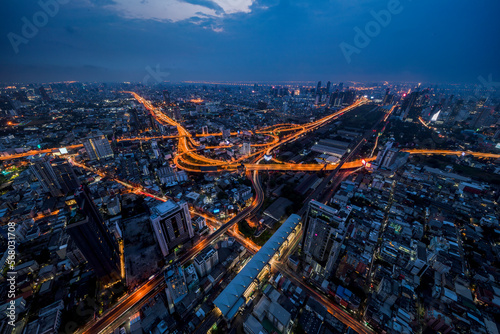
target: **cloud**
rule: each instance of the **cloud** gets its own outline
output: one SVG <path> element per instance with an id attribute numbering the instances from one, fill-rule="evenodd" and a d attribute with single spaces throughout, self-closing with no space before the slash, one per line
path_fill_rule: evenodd
<path id="1" fill-rule="evenodd" d="M 126 18 L 176 22 L 195 18 L 204 19 L 221 18 L 227 15 L 239 13 L 251 13 L 251 7 L 255 0 L 136 0 L 132 1 L 128 0 L 114 0 L 103 7 L 105 7 L 115 11 L 120 15 Z"/>

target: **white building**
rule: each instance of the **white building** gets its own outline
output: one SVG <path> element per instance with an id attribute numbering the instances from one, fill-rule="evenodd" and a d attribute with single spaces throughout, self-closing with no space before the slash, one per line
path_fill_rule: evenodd
<path id="1" fill-rule="evenodd" d="M 110 144 L 108 140 L 100 131 L 95 133 L 88 136 L 83 143 L 85 149 L 88 155 L 90 160 L 98 160 L 113 157 L 113 152 Z"/>
<path id="2" fill-rule="evenodd" d="M 187 203 L 183 201 L 175 203 L 172 199 L 151 209 L 151 213 L 150 220 L 158 243 L 164 256 L 167 256 L 173 249 L 192 238 L 194 234 L 192 227 L 191 217 Z"/>
<path id="3" fill-rule="evenodd" d="M 212 270 L 219 262 L 218 251 L 213 248 L 214 247 L 209 247 L 204 250 L 198 255 L 194 258 L 194 264 L 197 272 L 200 277 L 203 277 L 209 274 Z"/>

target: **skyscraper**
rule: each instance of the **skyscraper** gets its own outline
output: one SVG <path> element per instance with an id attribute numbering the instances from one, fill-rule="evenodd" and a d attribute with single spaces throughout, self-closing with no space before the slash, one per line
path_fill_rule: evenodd
<path id="1" fill-rule="evenodd" d="M 89 156 L 90 160 L 99 160 L 104 159 L 109 157 L 113 157 L 113 152 L 109 142 L 105 136 L 99 130 L 87 137 L 83 143 L 86 151 Z"/>
<path id="2" fill-rule="evenodd" d="M 329 81 L 327 82 L 326 91 L 326 95 L 329 95 L 331 87 L 331 82 Z"/>
<path id="3" fill-rule="evenodd" d="M 80 186 L 80 182 L 77 177 L 72 166 L 64 159 L 54 159 L 51 161 L 51 165 L 56 175 L 56 179 L 58 182 L 61 190 L 64 195 L 71 193 Z"/>
<path id="4" fill-rule="evenodd" d="M 86 259 L 98 277 L 107 283 L 115 281 L 121 278 L 119 247 L 117 242 L 106 226 L 98 210 L 91 197 L 90 191 L 87 186 L 81 186 L 78 190 L 75 195 L 78 207 L 74 212 L 67 225 L 67 231 Z"/>
<path id="5" fill-rule="evenodd" d="M 164 90 L 163 93 L 164 100 L 167 105 L 170 104 L 170 92 L 169 94 L 168 90 Z"/>
<path id="6" fill-rule="evenodd" d="M 40 88 L 38 89 L 41 96 L 44 101 L 50 101 L 50 98 L 48 94 L 43 86 L 40 86 L 42 87 L 38 87 Z"/>
<path id="7" fill-rule="evenodd" d="M 315 93 L 317 95 L 320 93 L 321 85 L 322 84 L 321 81 L 318 81 Z"/>
<path id="8" fill-rule="evenodd" d="M 80 185 L 79 181 L 75 174 L 71 165 L 66 161 L 62 159 L 55 159 L 51 160 L 47 157 L 41 157 L 36 159 L 30 167 L 29 167 L 32 174 L 39 180 L 44 191 L 49 192 L 53 197 L 65 195 L 74 190 Z"/>
<path id="9" fill-rule="evenodd" d="M 488 107 L 483 107 L 480 112 L 477 113 L 474 119 L 472 124 L 473 128 L 481 128 L 491 126 L 489 125 L 493 123 L 497 120 L 492 116 L 494 110 Z"/>
<path id="10" fill-rule="evenodd" d="M 182 201 L 176 204 L 172 199 L 151 209 L 151 214 L 150 218 L 156 238 L 160 246 L 163 255 L 166 256 L 179 245 L 187 241 L 193 237 L 194 233 L 192 228 L 191 217 L 187 203 Z"/>
<path id="11" fill-rule="evenodd" d="M 320 80 L 317 84 L 316 90 L 315 93 L 315 104 L 318 105 L 320 103 L 321 99 L 321 82 Z"/>
<path id="12" fill-rule="evenodd" d="M 305 220 L 304 235 L 302 240 L 304 253 L 306 257 L 306 262 L 310 264 L 315 272 L 327 275 L 331 273 L 340 251 L 341 246 L 343 242 L 345 231 L 345 222 L 350 212 L 350 209 L 337 210 L 314 200 L 312 200 L 309 205 Z"/>

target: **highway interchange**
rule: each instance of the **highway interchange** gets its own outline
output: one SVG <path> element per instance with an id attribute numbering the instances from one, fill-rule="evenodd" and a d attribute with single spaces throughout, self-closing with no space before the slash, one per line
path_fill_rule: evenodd
<path id="1" fill-rule="evenodd" d="M 349 106 L 316 121 L 300 125 L 292 124 L 282 124 L 262 129 L 255 132 L 268 136 L 270 141 L 264 144 L 251 145 L 256 148 L 255 152 L 234 161 L 222 161 L 208 158 L 200 154 L 199 144 L 195 138 L 205 136 L 220 136 L 222 133 L 197 135 L 192 135 L 180 124 L 163 113 L 159 108 L 155 108 L 151 103 L 133 92 L 125 92 L 131 94 L 158 122 L 177 127 L 178 136 L 143 137 L 137 138 L 122 138 L 117 141 L 129 140 L 178 139 L 177 150 L 174 161 L 178 168 L 191 172 L 205 172 L 204 167 L 210 167 L 212 171 L 235 171 L 243 165 L 255 191 L 255 196 L 251 205 L 247 207 L 221 226 L 213 233 L 194 246 L 175 261 L 182 266 L 192 259 L 201 251 L 226 232 L 235 233 L 229 229 L 246 217 L 258 214 L 264 199 L 264 194 L 259 177 L 259 171 L 331 171 L 318 188 L 309 196 L 308 200 L 321 196 L 322 201 L 328 201 L 331 192 L 322 196 L 328 186 L 334 189 L 349 172 L 339 173 L 340 169 L 350 170 L 363 167 L 362 159 L 349 161 L 368 138 L 364 135 L 351 152 L 336 164 L 298 164 L 282 163 L 273 159 L 273 163 L 259 164 L 266 157 L 270 157 L 275 149 L 323 126 L 369 101 L 362 98 Z M 109 330 L 110 326 L 118 325 L 124 322 L 152 297 L 161 292 L 166 287 L 163 276 L 165 266 L 153 277 L 135 290 L 124 297 L 112 308 L 106 311 L 101 317 L 90 322 L 77 333 L 99 333 Z M 362 333 L 373 333 L 368 328 L 354 319 L 346 312 L 339 308 L 313 289 L 306 287 L 309 293 L 313 295 L 333 314 L 345 324 Z M 405 151 L 414 154 L 462 155 L 461 151 L 414 149 Z M 0 160 L 16 159 L 42 153 L 53 153 L 56 149 L 43 149 L 7 156 L 1 156 Z M 136 193 L 153 197 L 163 201 L 166 199 L 149 193 L 141 187 L 132 185 L 122 180 L 116 180 Z M 297 284 L 304 286 L 300 278 L 282 264 L 276 264 L 279 270 Z M 464 152 L 476 157 L 493 158 L 500 158 L 500 155 L 478 152 Z M 370 156 L 363 159 L 368 162 L 374 160 L 375 145 Z M 82 148 L 82 144 L 67 147 L 67 149 Z M 73 164 L 85 168 L 89 168 L 72 160 Z M 275 134 L 278 132 L 285 133 L 281 138 Z M 303 215 L 307 203 L 299 212 Z M 251 251 L 255 253 L 255 246 L 252 246 Z"/>

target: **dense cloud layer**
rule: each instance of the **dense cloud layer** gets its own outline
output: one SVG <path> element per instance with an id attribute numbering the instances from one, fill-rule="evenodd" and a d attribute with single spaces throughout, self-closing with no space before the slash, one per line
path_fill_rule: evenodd
<path id="1" fill-rule="evenodd" d="M 496 82 L 500 77 L 497 55 L 500 50 L 500 41 L 492 32 L 500 31 L 500 23 L 495 16 L 500 8 L 499 1 L 466 2 L 419 0 L 357 0 L 351 1 L 329 0 L 41 0 L 5 1 L 0 22 L 1 81 L 106 80 L 142 80 L 149 68 L 160 67 L 170 74 L 168 80 L 324 80 L 340 81 L 353 80 L 406 80 L 428 82 L 476 82 L 478 76 L 492 75 Z M 45 5 L 56 3 L 58 8 Z"/>

